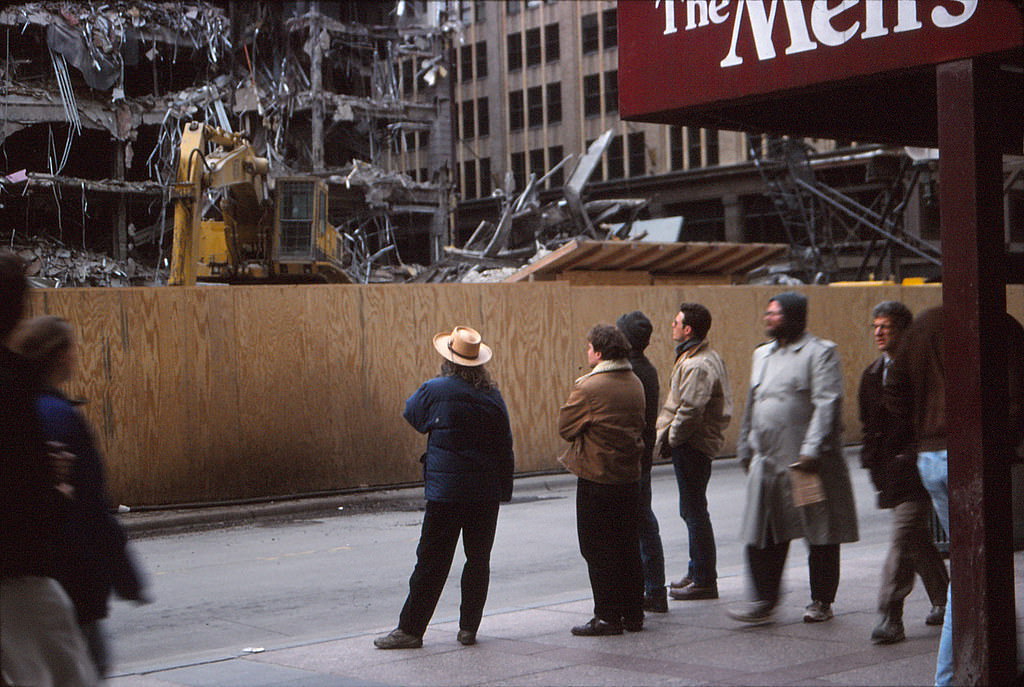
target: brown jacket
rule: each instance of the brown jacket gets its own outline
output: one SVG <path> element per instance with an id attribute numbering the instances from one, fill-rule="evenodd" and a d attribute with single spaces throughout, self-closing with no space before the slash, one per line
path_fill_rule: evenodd
<path id="1" fill-rule="evenodd" d="M 568 399 L 559 411 L 558 433 L 571 444 L 558 460 L 571 472 L 586 480 L 606 484 L 634 483 L 640 479 L 643 441 L 645 403 L 643 387 L 627 360 L 601 361 L 589 374 L 577 379 Z"/>

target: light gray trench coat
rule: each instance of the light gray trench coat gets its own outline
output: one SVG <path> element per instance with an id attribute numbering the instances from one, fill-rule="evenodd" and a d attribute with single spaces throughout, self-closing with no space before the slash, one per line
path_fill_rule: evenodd
<path id="1" fill-rule="evenodd" d="M 754 349 L 750 385 L 736 452 L 741 461 L 749 462 L 746 506 L 740 535 L 746 543 L 760 548 L 802 537 L 813 545 L 834 544 L 857 541 L 858 531 L 855 504 L 847 465 L 841 451 L 841 423 L 842 377 L 836 344 L 804 332 L 798 340 L 785 347 L 773 341 Z M 788 469 L 801 455 L 817 458 L 827 500 L 799 508 L 793 504 Z"/>

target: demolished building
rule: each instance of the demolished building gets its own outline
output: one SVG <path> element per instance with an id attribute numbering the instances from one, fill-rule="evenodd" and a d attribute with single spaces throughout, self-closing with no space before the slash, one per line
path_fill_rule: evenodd
<path id="1" fill-rule="evenodd" d="M 184 125 L 193 120 L 244 134 L 269 161 L 271 178 L 299 175 L 317 176 L 329 186 L 329 221 L 346 247 L 347 267 L 354 281 L 371 280 L 378 264 L 431 261 L 446 243 L 451 190 L 451 107 L 444 60 L 459 24 L 448 21 L 441 2 L 68 2 L 15 2 L 0 9 L 5 44 L 0 129 L 3 168 L 0 172 L 0 216 L 6 229 L 3 243 L 41 264 L 58 252 L 65 259 L 78 254 L 85 263 L 100 262 L 86 252 L 106 256 L 119 265 L 147 266 L 154 269 L 113 269 L 114 280 L 74 279 L 81 269 L 56 270 L 36 264 L 47 285 L 157 283 L 170 260 L 175 159 Z M 415 178 L 389 165 L 411 141 L 424 141 Z M 203 212 L 217 213 L 212 191 Z"/>

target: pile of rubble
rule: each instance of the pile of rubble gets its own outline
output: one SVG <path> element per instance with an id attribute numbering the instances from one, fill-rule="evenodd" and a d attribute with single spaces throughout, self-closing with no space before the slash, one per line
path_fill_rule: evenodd
<path id="1" fill-rule="evenodd" d="M 33 286 L 46 288 L 69 287 L 115 287 L 153 285 L 158 283 L 160 275 L 153 269 L 145 266 L 130 258 L 124 261 L 116 261 L 108 256 L 85 250 L 71 249 L 52 239 L 35 238 L 26 244 L 14 244 L 7 247 L 25 260 L 27 267 L 26 272 Z"/>

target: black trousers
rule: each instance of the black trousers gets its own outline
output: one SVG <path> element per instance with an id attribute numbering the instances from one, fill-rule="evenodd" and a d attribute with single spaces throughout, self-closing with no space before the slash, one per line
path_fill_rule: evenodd
<path id="1" fill-rule="evenodd" d="M 780 595 L 781 581 L 789 548 L 789 541 L 780 543 L 771 543 L 763 548 L 748 545 L 746 551 L 756 600 L 777 603 Z M 834 602 L 840 577 L 840 548 L 838 544 L 828 545 L 808 545 L 808 566 L 812 599 L 830 604 Z"/>
<path id="2" fill-rule="evenodd" d="M 461 531 L 466 560 L 461 579 L 460 629 L 476 632 L 480 625 L 489 585 L 489 560 L 495 534 L 499 506 L 498 502 L 461 502 L 455 503 L 427 501 L 420 539 L 417 549 L 417 562 L 409 582 L 409 593 L 400 615 L 399 628 L 412 635 L 422 637 L 435 609 L 450 570 L 459 536 Z"/>
<path id="3" fill-rule="evenodd" d="M 642 622 L 644 585 L 639 542 L 640 483 L 616 484 L 601 484 L 579 478 L 577 492 L 577 527 L 580 550 L 588 566 L 588 571 L 594 597 L 594 616 L 609 622 Z"/>

